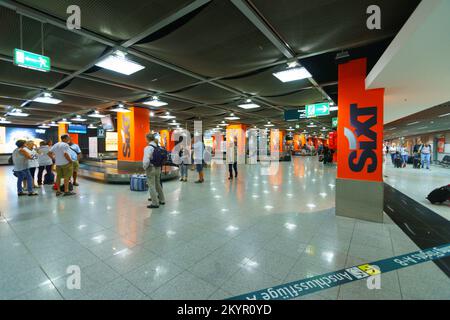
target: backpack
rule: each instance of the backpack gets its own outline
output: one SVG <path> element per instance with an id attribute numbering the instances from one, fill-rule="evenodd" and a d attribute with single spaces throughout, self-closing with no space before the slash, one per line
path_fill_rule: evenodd
<path id="1" fill-rule="evenodd" d="M 156 167 L 161 167 L 167 162 L 168 158 L 168 151 L 163 148 L 159 146 L 152 146 L 154 150 L 153 151 L 152 158 L 150 161 L 151 164 Z"/>

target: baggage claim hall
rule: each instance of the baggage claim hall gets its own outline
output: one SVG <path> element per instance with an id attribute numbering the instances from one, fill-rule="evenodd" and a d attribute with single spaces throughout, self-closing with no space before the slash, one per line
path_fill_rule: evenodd
<path id="1" fill-rule="evenodd" d="M 140 0 L 118 1 L 94 0 L 0 0 L 0 300 L 118 300 L 450 300 L 450 40 L 450 0 L 345 0 L 323 1 L 281 0 Z"/>

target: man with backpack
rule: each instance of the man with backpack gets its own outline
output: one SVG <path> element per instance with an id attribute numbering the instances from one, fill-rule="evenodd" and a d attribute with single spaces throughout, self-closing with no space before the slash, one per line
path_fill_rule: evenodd
<path id="1" fill-rule="evenodd" d="M 144 150 L 143 167 L 146 171 L 147 178 L 147 182 L 149 187 L 150 196 L 152 200 L 152 204 L 146 207 L 149 208 L 159 208 L 159 206 L 165 204 L 165 199 L 160 180 L 161 175 L 162 167 L 167 160 L 167 151 L 159 146 L 158 145 L 157 140 L 154 134 L 150 133 L 146 135 L 146 138 L 148 145 Z"/>

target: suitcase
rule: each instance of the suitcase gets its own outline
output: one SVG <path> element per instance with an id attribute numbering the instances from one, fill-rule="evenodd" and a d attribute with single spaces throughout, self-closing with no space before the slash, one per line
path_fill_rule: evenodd
<path id="1" fill-rule="evenodd" d="M 421 160 L 418 158 L 414 158 L 413 163 L 413 168 L 420 169 L 421 164 Z"/>
<path id="2" fill-rule="evenodd" d="M 130 182 L 130 190 L 133 191 L 146 191 L 148 190 L 147 179 L 146 175 L 132 175 Z"/>
<path id="3" fill-rule="evenodd" d="M 412 156 L 408 156 L 407 164 L 408 163 L 409 164 L 413 164 L 414 162 L 414 157 Z"/>
<path id="4" fill-rule="evenodd" d="M 53 185 L 55 181 L 55 177 L 53 173 L 51 172 L 44 174 L 44 182 L 43 180 L 44 185 Z"/>
<path id="5" fill-rule="evenodd" d="M 402 161 L 400 157 L 396 157 L 394 160 L 395 166 L 397 168 L 401 168 L 402 166 Z"/>
<path id="6" fill-rule="evenodd" d="M 427 197 L 428 200 L 433 204 L 438 203 L 442 203 L 448 200 L 450 200 L 450 185 L 448 185 L 436 189 L 431 192 Z"/>

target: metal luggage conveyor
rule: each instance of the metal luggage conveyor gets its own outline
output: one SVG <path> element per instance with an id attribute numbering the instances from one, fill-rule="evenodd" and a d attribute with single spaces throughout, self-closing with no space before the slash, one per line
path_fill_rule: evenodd
<path id="1" fill-rule="evenodd" d="M 145 173 L 143 169 L 128 170 L 118 169 L 117 162 L 116 160 L 107 160 L 100 162 L 98 161 L 86 160 L 81 162 L 78 174 L 79 176 L 84 178 L 98 181 L 106 183 L 125 184 L 129 184 L 132 174 L 143 174 Z M 161 181 L 171 180 L 179 177 L 179 168 L 175 166 L 164 166 L 162 172 Z"/>

